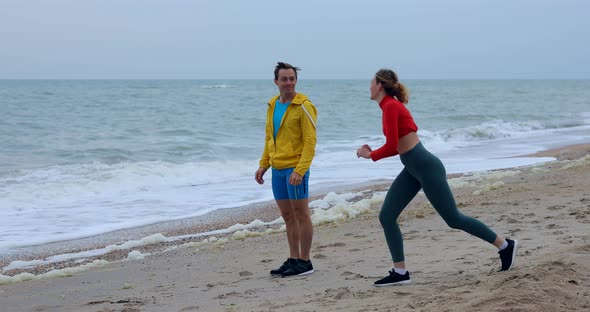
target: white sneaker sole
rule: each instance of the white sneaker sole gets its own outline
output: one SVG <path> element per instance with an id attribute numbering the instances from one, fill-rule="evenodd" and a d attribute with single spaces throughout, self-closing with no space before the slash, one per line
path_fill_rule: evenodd
<path id="1" fill-rule="evenodd" d="M 373 284 L 377 287 L 392 286 L 399 285 L 403 285 L 410 284 L 411 282 L 411 280 L 404 280 L 406 281 L 394 282 L 396 283 L 380 284 Z"/>
<path id="2" fill-rule="evenodd" d="M 314 271 L 313 269 L 309 271 L 308 271 L 295 275 L 296 276 L 300 276 L 307 275 L 315 272 Z"/>
<path id="3" fill-rule="evenodd" d="M 314 272 L 313 268 L 312 270 L 304 272 L 298 274 L 290 275 L 280 275 L 281 277 L 286 278 L 294 276 L 301 276 L 308 275 L 314 273 Z"/>

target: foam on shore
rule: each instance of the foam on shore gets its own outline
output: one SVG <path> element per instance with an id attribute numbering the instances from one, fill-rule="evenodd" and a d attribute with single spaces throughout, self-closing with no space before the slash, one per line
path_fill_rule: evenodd
<path id="1" fill-rule="evenodd" d="M 166 248 L 164 252 L 178 248 L 197 247 L 207 244 L 223 244 L 230 239 L 237 240 L 283 232 L 285 228 L 283 219 L 279 218 L 267 222 L 256 219 L 248 224 L 236 223 L 223 229 L 191 234 L 180 235 L 167 237 L 161 233 L 153 234 L 138 240 L 130 240 L 121 244 L 114 244 L 101 248 L 74 253 L 66 253 L 28 261 L 15 260 L 3 268 L 1 272 L 16 271 L 23 271 L 12 276 L 0 274 L 0 285 L 30 280 L 34 280 L 68 276 L 91 269 L 104 266 L 111 262 L 140 260 L 152 254 L 131 249 L 166 243 L 172 243 L 171 247 Z M 310 202 L 312 224 L 319 225 L 354 218 L 361 214 L 370 212 L 372 208 L 382 205 L 386 192 L 366 190 L 361 192 L 350 192 L 339 194 L 331 191 L 322 198 Z M 520 175 L 522 170 L 511 170 L 480 172 L 469 174 L 448 180 L 452 188 L 476 188 L 472 195 L 477 195 L 488 190 L 498 189 L 504 185 L 501 179 Z M 590 154 L 574 160 L 562 160 L 550 163 L 559 165 L 558 170 L 566 170 L 590 164 Z M 25 271 L 37 267 L 46 266 L 67 261 L 69 267 L 61 269 L 55 269 L 36 275 Z M 94 259 L 112 252 L 123 250 L 131 250 L 125 258 L 114 261 L 109 261 L 102 259 Z M 535 172 L 547 172 L 546 165 L 536 165 L 528 168 Z M 183 243 L 184 239 L 193 239 L 198 237 L 205 237 L 201 240 Z"/>
<path id="2" fill-rule="evenodd" d="M 179 241 L 183 239 L 190 238 L 209 236 L 201 241 L 184 244 L 178 247 L 195 247 L 207 244 L 222 244 L 227 242 L 228 238 L 219 238 L 215 235 L 231 234 L 230 239 L 237 240 L 272 234 L 285 231 L 284 221 L 282 217 L 270 222 L 264 222 L 257 219 L 248 224 L 237 223 L 227 228 L 208 232 L 169 237 L 157 233 L 138 240 L 129 241 L 122 244 L 108 246 L 103 248 L 74 253 L 56 255 L 40 260 L 23 261 L 19 260 L 13 261 L 1 270 L 5 272 L 15 270 L 24 270 L 56 263 L 77 260 L 73 263 L 84 261 L 88 258 L 100 256 L 118 250 L 125 250 L 162 243 Z M 359 193 L 352 193 L 338 194 L 331 192 L 321 199 L 310 202 L 310 206 L 313 210 L 311 218 L 314 225 L 318 225 L 354 217 L 360 214 L 369 212 L 372 204 L 377 204 L 383 201 L 384 194 L 378 193 L 372 194 L 372 198 L 366 198 L 353 202 L 347 201 L 359 197 Z M 0 275 L 0 285 L 34 279 L 42 279 L 69 275 L 96 267 L 106 265 L 110 261 L 102 260 L 94 260 L 92 262 L 36 275 L 25 272 L 12 276 Z M 143 259 L 150 254 L 132 250 L 123 261 L 129 261 Z M 282 225 L 277 229 L 267 227 L 277 225 Z M 258 228 L 265 228 L 259 231 L 249 231 Z M 169 248 L 165 251 L 172 250 L 176 248 Z"/>

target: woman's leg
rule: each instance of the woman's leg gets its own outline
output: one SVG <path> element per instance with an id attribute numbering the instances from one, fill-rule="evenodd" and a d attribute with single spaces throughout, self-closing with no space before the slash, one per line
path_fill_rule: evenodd
<path id="1" fill-rule="evenodd" d="M 397 219 L 403 210 L 416 195 L 421 187 L 420 183 L 404 168 L 396 178 L 387 192 L 384 202 L 379 215 L 379 219 L 383 228 L 385 236 L 395 267 L 400 268 L 405 268 L 402 234 L 397 223 Z"/>
<path id="2" fill-rule="evenodd" d="M 422 185 L 425 195 L 438 213 L 451 228 L 462 230 L 492 244 L 497 243 L 497 235 L 490 228 L 480 221 L 472 217 L 460 213 L 456 206 L 455 200 L 447 181 L 446 176 L 446 171 L 441 161 L 433 155 L 427 166 L 421 167 L 420 173 L 418 178 Z"/>
<path id="3" fill-rule="evenodd" d="M 439 214 L 451 228 L 460 229 L 492 244 L 499 248 L 499 252 L 502 264 L 502 270 L 509 270 L 514 264 L 519 241 L 501 238 L 487 226 L 477 219 L 464 215 L 457 209 L 454 197 L 448 184 L 446 177 L 446 171 L 441 161 L 435 156 L 429 152 L 420 143 L 410 151 L 400 156 L 400 158 L 411 175 L 417 179 L 421 185 L 427 198 L 435 209 Z"/>

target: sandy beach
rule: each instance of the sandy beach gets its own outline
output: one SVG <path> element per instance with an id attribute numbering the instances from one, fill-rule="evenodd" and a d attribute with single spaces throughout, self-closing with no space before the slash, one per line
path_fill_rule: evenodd
<path id="1" fill-rule="evenodd" d="M 188 234 L 226 228 L 237 223 L 246 224 L 256 219 L 269 222 L 279 217 L 273 202 L 242 209 L 218 211 L 204 218 L 174 222 L 116 233 L 96 238 L 47 246 L 27 255 L 30 259 L 45 259 L 53 249 L 68 252 L 81 251 L 93 244 L 95 248 L 161 233 L 164 237 L 188 235 L 172 242 L 160 242 L 129 249 L 121 249 L 98 256 L 0 272 L 0 311 L 8 311 L 359 311 L 588 311 L 590 305 L 590 145 L 584 144 L 545 151 L 532 156 L 554 157 L 558 160 L 540 165 L 452 177 L 450 181 L 460 210 L 483 221 L 500 235 L 518 239 L 521 244 L 513 271 L 498 272 L 500 264 L 495 247 L 463 232 L 448 228 L 420 193 L 402 214 L 400 224 L 404 235 L 407 265 L 412 277 L 411 285 L 376 288 L 372 282 L 385 275 L 392 266 L 382 230 L 377 217 L 383 192 L 390 184 L 378 184 L 346 191 L 362 194 L 348 200 L 348 207 L 357 207 L 358 215 L 345 209 L 341 211 L 343 218 L 316 225 L 311 255 L 316 272 L 308 276 L 285 278 L 271 277 L 268 271 L 282 263 L 288 254 L 286 238 L 279 225 L 269 225 L 240 232 L 206 237 L 192 237 Z M 79 272 L 62 270 L 82 265 L 90 267 Z M 132 250 L 141 256 L 127 262 Z M 51 270 L 61 270 L 57 277 L 48 277 Z M 5 257 L 1 263 L 3 268 L 13 259 Z M 24 281 L 15 281 L 14 276 L 23 276 Z"/>

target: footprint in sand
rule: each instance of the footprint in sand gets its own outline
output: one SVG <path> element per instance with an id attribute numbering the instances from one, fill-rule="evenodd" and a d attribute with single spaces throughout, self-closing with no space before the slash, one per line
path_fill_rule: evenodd
<path id="1" fill-rule="evenodd" d="M 209 283 L 205 285 L 206 289 L 201 290 L 204 291 L 208 291 L 212 289 L 216 286 L 221 286 L 226 285 L 225 283 L 221 283 L 215 284 Z M 195 287 L 190 287 L 193 288 L 197 288 Z"/>
<path id="2" fill-rule="evenodd" d="M 546 208 L 549 210 L 559 210 L 565 208 L 565 206 L 563 205 L 554 205 Z"/>
<path id="3" fill-rule="evenodd" d="M 590 215 L 590 211 L 589 210 L 577 209 L 571 209 L 569 215 L 574 216 L 576 220 L 586 219 L 587 216 Z M 586 222 L 580 221 L 584 223 Z M 590 205 L 587 206 L 590 207 Z"/>
<path id="4" fill-rule="evenodd" d="M 241 271 L 239 274 L 241 277 L 253 275 L 253 273 L 248 271 Z"/>
<path id="5" fill-rule="evenodd" d="M 573 239 L 572 237 L 568 235 L 569 236 L 565 236 L 561 238 L 560 239 L 559 243 L 561 244 L 565 244 L 567 245 L 573 243 Z"/>
<path id="6" fill-rule="evenodd" d="M 328 257 L 320 253 L 317 254 L 313 255 L 313 258 L 316 259 L 324 259 Z"/>
<path id="7" fill-rule="evenodd" d="M 335 243 L 326 245 L 322 245 L 314 248 L 314 251 L 320 251 L 325 248 L 330 247 L 342 247 L 346 245 L 345 243 L 339 242 L 337 243 Z"/>
<path id="8" fill-rule="evenodd" d="M 324 299 L 333 299 L 338 300 L 345 299 L 366 298 L 375 296 L 373 291 L 365 292 L 361 291 L 355 292 L 351 290 L 347 287 L 341 287 L 336 289 L 331 288 L 325 289 Z"/>
<path id="9" fill-rule="evenodd" d="M 507 218 L 505 222 L 509 224 L 512 224 L 519 223 L 519 221 L 515 219 L 511 218 Z"/>
<path id="10" fill-rule="evenodd" d="M 521 231 L 521 229 L 519 228 L 515 228 L 517 229 L 513 229 L 509 230 L 509 235 L 512 236 L 516 236 L 515 234 Z"/>
<path id="11" fill-rule="evenodd" d="M 217 295 L 219 296 L 214 297 L 214 299 L 226 299 L 233 296 L 238 296 L 238 298 L 241 294 L 237 292 L 233 291 L 228 293 Z"/>
<path id="12" fill-rule="evenodd" d="M 559 229 L 564 227 L 554 224 L 550 224 L 546 226 L 546 229 Z"/>
<path id="13" fill-rule="evenodd" d="M 264 289 L 261 288 L 256 288 L 252 289 L 249 289 L 244 292 L 244 294 L 252 296 L 253 295 L 257 293 L 259 291 Z"/>
<path id="14" fill-rule="evenodd" d="M 365 278 L 363 275 L 356 273 L 348 271 L 346 271 L 342 273 L 341 276 L 345 277 L 345 280 L 354 280 L 358 279 Z"/>

